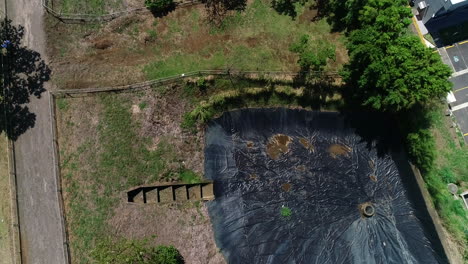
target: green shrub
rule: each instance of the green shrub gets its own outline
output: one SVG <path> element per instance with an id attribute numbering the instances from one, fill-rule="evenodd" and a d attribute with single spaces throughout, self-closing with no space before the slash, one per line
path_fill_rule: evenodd
<path id="1" fill-rule="evenodd" d="M 187 183 L 191 184 L 195 183 L 199 183 L 201 180 L 200 178 L 194 171 L 185 169 L 186 170 L 182 170 L 179 174 L 179 179 L 184 182 Z"/>
<path id="2" fill-rule="evenodd" d="M 196 84 L 199 90 L 203 92 L 207 89 L 207 82 L 205 78 L 201 78 L 197 80 Z"/>
<path id="3" fill-rule="evenodd" d="M 453 173 L 449 168 L 445 167 L 443 168 L 442 168 L 440 172 L 440 176 L 444 183 L 456 183 L 456 178 Z"/>
<path id="4" fill-rule="evenodd" d="M 171 246 L 163 246 L 159 245 L 161 246 L 156 247 L 155 252 L 154 262 L 151 263 L 158 264 L 180 264 L 184 263 L 183 258 L 175 247 Z"/>
<path id="5" fill-rule="evenodd" d="M 153 12 L 162 12 L 166 11 L 170 9 L 174 6 L 174 1 L 172 0 L 145 0 L 145 6 Z"/>
<path id="6" fill-rule="evenodd" d="M 426 129 L 422 129 L 416 132 L 408 134 L 406 142 L 408 153 L 411 159 L 416 166 L 420 168 L 423 172 L 427 172 L 432 168 L 435 158 L 436 153 L 435 150 L 435 142 L 430 130 Z"/>
<path id="7" fill-rule="evenodd" d="M 285 206 L 282 206 L 280 212 L 280 213 L 282 217 L 287 217 L 285 218 L 291 217 L 292 213 L 292 210 L 289 208 Z"/>
<path id="8" fill-rule="evenodd" d="M 147 102 L 142 102 L 139 104 L 139 108 L 142 110 L 144 110 L 147 106 L 148 105 Z"/>
<path id="9" fill-rule="evenodd" d="M 192 113 L 190 112 L 184 114 L 183 119 L 181 125 L 182 128 L 188 130 L 194 130 L 196 127 L 197 122 L 196 118 L 192 118 L 194 117 L 190 114 Z"/>
<path id="10" fill-rule="evenodd" d="M 58 98 L 60 99 L 57 99 L 56 104 L 59 110 L 65 111 L 69 108 L 69 104 L 67 100 L 62 98 Z M 0 101 L 1 103 L 1 99 L 0 97 Z"/>
<path id="11" fill-rule="evenodd" d="M 147 239 L 141 240 L 132 240 L 123 238 L 117 241 L 113 241 L 110 239 L 105 239 L 100 242 L 92 252 L 91 254 L 95 261 L 100 264 L 106 264 L 110 263 L 115 264 L 132 264 L 136 263 L 143 264 L 183 264 L 184 262 L 183 258 L 175 247 L 171 246 L 162 246 L 162 245 L 155 247 L 150 246 Z"/>

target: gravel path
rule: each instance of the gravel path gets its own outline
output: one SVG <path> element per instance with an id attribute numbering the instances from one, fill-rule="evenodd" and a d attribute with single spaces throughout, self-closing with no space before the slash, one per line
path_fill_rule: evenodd
<path id="1" fill-rule="evenodd" d="M 34 263 L 41 264 L 45 263 L 56 264 L 67 263 L 65 255 L 62 223 L 60 217 L 61 213 L 59 207 L 54 169 L 51 124 L 49 109 L 49 95 L 46 91 L 39 99 L 32 96 L 29 105 L 30 111 L 36 115 L 36 119 L 34 127 L 26 131 L 15 143 L 15 153 L 17 176 L 18 200 L 22 255 L 23 263 Z M 44 13 L 40 0 L 6 0 L 8 17 L 17 25 L 25 26 L 25 35 L 22 43 L 29 48 L 40 53 L 43 59 L 47 62 L 45 55 L 45 33 L 43 27 L 43 17 Z M 47 82 L 44 89 L 49 89 Z"/>

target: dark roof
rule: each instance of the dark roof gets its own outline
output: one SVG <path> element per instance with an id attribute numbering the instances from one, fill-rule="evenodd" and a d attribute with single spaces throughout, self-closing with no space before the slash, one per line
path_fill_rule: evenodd
<path id="1" fill-rule="evenodd" d="M 468 5 L 468 0 L 416 0 L 415 2 L 416 8 L 420 2 L 426 2 L 427 8 L 422 18 L 422 22 L 425 23 L 431 19 L 432 17 L 436 17 L 442 15 L 446 13 L 454 10 L 462 6 Z"/>

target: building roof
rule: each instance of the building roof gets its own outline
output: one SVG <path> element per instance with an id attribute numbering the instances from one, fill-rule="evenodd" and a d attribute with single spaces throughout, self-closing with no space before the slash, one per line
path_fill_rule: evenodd
<path id="1" fill-rule="evenodd" d="M 468 0 L 416 0 L 415 3 L 416 6 L 424 5 L 427 6 L 425 11 L 420 11 L 420 13 L 423 13 L 422 19 L 423 23 L 425 23 L 431 19 L 433 17 L 441 16 L 442 15 L 452 11 L 462 6 L 468 5 Z"/>

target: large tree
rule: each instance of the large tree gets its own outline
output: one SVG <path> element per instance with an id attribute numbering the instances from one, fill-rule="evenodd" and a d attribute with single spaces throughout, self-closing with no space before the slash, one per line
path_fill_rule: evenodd
<path id="1" fill-rule="evenodd" d="M 385 25 L 389 28 L 394 27 L 400 27 L 409 21 L 404 18 L 411 18 L 411 12 L 409 8 L 407 8 L 407 0 L 317 0 L 316 4 L 319 10 L 320 15 L 327 15 L 334 25 L 336 29 L 345 29 L 349 31 L 361 28 L 367 25 L 374 25 L 381 26 Z M 384 34 L 387 30 L 380 31 Z M 392 32 L 396 32 L 394 29 Z"/>
<path id="2" fill-rule="evenodd" d="M 442 63 L 438 55 L 431 50 L 423 46 L 417 37 L 410 35 L 403 35 L 391 41 L 371 27 L 361 30 L 357 30 L 351 34 L 349 47 L 350 57 L 350 63 L 345 67 L 344 78 L 353 95 L 364 104 L 378 110 L 394 112 L 408 109 L 418 103 L 422 104 L 434 98 L 441 98 L 450 91 L 451 85 L 448 79 L 451 73 L 450 69 Z"/>

